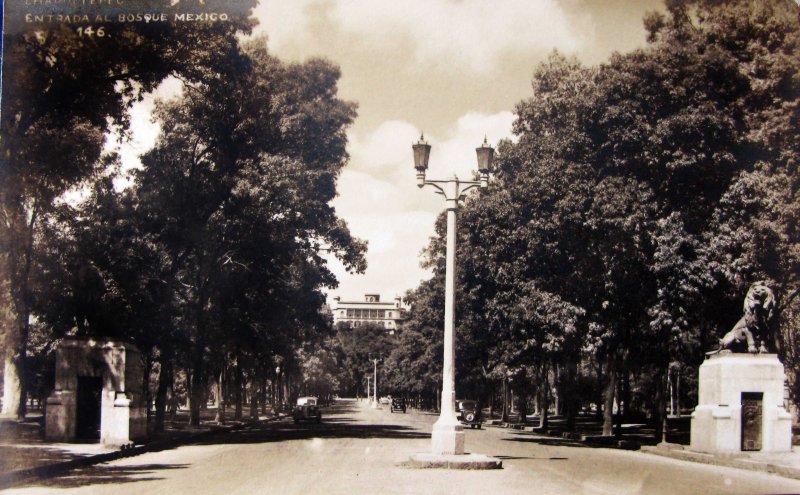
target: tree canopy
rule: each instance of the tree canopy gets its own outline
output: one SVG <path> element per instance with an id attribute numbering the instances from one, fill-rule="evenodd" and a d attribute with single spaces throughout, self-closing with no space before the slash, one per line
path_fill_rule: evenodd
<path id="1" fill-rule="evenodd" d="M 532 95 L 516 106 L 515 140 L 502 141 L 498 149 L 496 178 L 487 192 L 468 198 L 459 214 L 459 358 L 457 382 L 465 385 L 483 368 L 488 383 L 518 374 L 544 410 L 553 386 L 567 412 L 595 397 L 573 397 L 582 375 L 605 387 L 606 433 L 611 431 L 611 408 L 616 400 L 623 412 L 641 411 L 657 418 L 665 409 L 666 378 L 670 364 L 694 368 L 740 316 L 741 302 L 750 284 L 765 279 L 779 293 L 781 308 L 794 314 L 798 287 L 797 175 L 800 29 L 796 6 L 789 1 L 721 2 L 668 1 L 666 12 L 647 14 L 648 46 L 591 67 L 555 52 L 533 74 Z M 770 347 L 780 350 L 783 360 L 795 355 L 796 323 L 782 319 Z M 429 263 L 443 271 L 444 235 L 440 220 L 438 236 L 428 249 Z M 436 277 L 422 285 L 443 291 L 442 279 Z M 438 326 L 439 315 L 428 315 L 425 325 Z"/>

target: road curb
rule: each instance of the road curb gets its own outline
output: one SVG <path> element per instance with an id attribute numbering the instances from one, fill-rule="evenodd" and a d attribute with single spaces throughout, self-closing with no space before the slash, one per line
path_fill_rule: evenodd
<path id="1" fill-rule="evenodd" d="M 715 455 L 674 448 L 654 446 L 644 446 L 640 449 L 643 452 L 670 458 L 711 465 L 715 465 L 762 472 L 779 475 L 785 477 L 800 480 L 800 469 L 774 463 L 761 461 L 756 458 L 749 457 L 747 454 L 735 455 Z"/>
<path id="2" fill-rule="evenodd" d="M 410 458 L 403 466 L 407 467 L 421 469 L 441 469 L 474 470 L 502 469 L 502 461 L 495 458 L 479 454 L 467 454 L 455 455 L 424 453 L 419 453 L 411 456 Z"/>
<path id="3" fill-rule="evenodd" d="M 17 470 L 0 475 L 0 491 L 26 482 L 38 479 L 45 479 L 59 475 L 71 470 L 90 466 L 123 458 L 137 456 L 149 452 L 155 452 L 173 448 L 217 434 L 234 432 L 253 426 L 251 422 L 238 425 L 228 426 L 218 426 L 210 430 L 194 433 L 181 438 L 157 440 L 143 444 L 126 447 L 116 450 L 36 467 Z M 282 418 L 277 417 L 264 420 L 265 423 L 273 422 Z"/>

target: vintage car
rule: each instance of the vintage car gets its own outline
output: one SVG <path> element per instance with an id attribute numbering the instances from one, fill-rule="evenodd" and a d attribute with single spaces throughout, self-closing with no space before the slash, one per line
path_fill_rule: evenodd
<path id="1" fill-rule="evenodd" d="M 462 424 L 467 425 L 471 428 L 481 428 L 482 420 L 481 411 L 476 401 L 472 400 L 460 400 L 456 402 L 457 414 L 457 418 Z"/>
<path id="2" fill-rule="evenodd" d="M 392 413 L 396 411 L 401 411 L 406 414 L 406 403 L 404 398 L 400 397 L 393 397 L 391 400 L 390 410 Z"/>
<path id="3" fill-rule="evenodd" d="M 295 423 L 299 423 L 301 421 L 313 421 L 317 423 L 321 423 L 321 412 L 318 403 L 317 397 L 299 397 L 292 412 L 292 417 Z"/>

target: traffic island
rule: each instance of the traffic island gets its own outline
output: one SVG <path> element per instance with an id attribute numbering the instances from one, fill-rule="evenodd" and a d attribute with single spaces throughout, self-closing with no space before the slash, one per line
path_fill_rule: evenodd
<path id="1" fill-rule="evenodd" d="M 411 456 L 405 467 L 424 469 L 452 469 L 475 470 L 502 469 L 502 461 L 498 459 L 484 455 L 478 454 L 445 454 L 419 453 Z"/>

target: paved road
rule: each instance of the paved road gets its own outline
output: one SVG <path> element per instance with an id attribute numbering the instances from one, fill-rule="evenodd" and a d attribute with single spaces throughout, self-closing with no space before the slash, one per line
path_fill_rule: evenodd
<path id="1" fill-rule="evenodd" d="M 67 494 L 247 494 L 439 494 L 454 495 L 477 494 L 615 494 L 725 494 L 800 493 L 800 482 L 773 475 L 673 460 L 642 453 L 570 446 L 558 441 L 502 429 L 467 430 L 467 451 L 503 458 L 504 469 L 495 471 L 458 471 L 413 469 L 401 466 L 410 454 L 429 450 L 429 430 L 436 416 L 411 411 L 405 414 L 367 408 L 364 403 L 342 402 L 327 412 L 322 424 L 295 424 L 286 420 L 259 429 L 228 434 L 196 444 L 120 460 L 74 472 L 67 476 L 8 490 L 4 494 L 62 493 Z"/>

